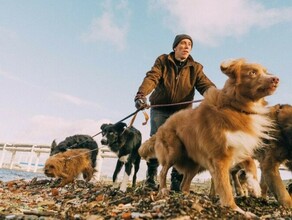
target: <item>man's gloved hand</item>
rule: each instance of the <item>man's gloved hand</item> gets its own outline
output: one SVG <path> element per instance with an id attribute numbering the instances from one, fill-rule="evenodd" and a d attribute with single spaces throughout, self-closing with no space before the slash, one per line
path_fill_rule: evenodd
<path id="1" fill-rule="evenodd" d="M 138 109 L 142 110 L 146 108 L 147 106 L 147 101 L 146 97 L 142 94 L 138 92 L 136 96 L 135 97 L 134 102 L 135 100 L 135 107 Z"/>
<path id="2" fill-rule="evenodd" d="M 141 110 L 145 109 L 147 105 L 146 100 L 147 99 L 137 99 L 135 102 L 135 106 L 137 109 L 141 109 Z"/>

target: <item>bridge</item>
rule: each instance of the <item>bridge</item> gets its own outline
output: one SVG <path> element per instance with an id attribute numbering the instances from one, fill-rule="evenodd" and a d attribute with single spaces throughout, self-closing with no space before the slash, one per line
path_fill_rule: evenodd
<path id="1" fill-rule="evenodd" d="M 2 168 L 32 172 L 39 173 L 43 173 L 44 164 L 50 153 L 51 147 L 50 145 L 25 144 L 18 143 L 14 144 L 8 143 L 0 143 L 0 150 L 1 154 L 0 159 L 0 169 Z M 99 180 L 100 180 L 103 158 L 117 158 L 116 154 L 110 151 L 108 147 L 101 147 L 98 154 L 97 159 L 97 166 L 96 168 L 97 172 L 94 176 Z"/>

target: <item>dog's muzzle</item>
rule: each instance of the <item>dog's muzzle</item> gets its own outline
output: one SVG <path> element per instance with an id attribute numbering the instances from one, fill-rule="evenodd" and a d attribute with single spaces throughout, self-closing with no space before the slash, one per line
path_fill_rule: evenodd
<path id="1" fill-rule="evenodd" d="M 48 170 L 45 170 L 44 173 L 46 176 L 51 177 L 55 177 L 54 173 L 52 173 Z"/>
<path id="2" fill-rule="evenodd" d="M 105 138 L 104 137 L 101 141 L 102 146 L 103 145 L 107 145 L 108 143 L 107 139 Z"/>

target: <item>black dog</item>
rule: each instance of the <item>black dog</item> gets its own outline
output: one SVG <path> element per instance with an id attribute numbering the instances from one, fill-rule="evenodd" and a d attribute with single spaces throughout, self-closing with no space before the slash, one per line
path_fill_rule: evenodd
<path id="1" fill-rule="evenodd" d="M 83 135 L 79 134 L 81 135 L 76 135 L 67 137 L 66 139 L 58 144 L 57 144 L 55 140 L 53 141 L 51 145 L 51 149 L 50 156 L 51 156 L 60 152 L 64 152 L 69 149 L 81 149 L 79 148 L 85 149 L 89 149 L 91 154 L 91 158 L 92 166 L 94 169 L 96 165 L 96 159 L 98 152 L 98 146 L 95 140 L 91 137 L 87 135 Z"/>
<path id="2" fill-rule="evenodd" d="M 132 182 L 132 186 L 135 187 L 137 175 L 139 169 L 141 157 L 138 153 L 138 150 L 141 144 L 142 138 L 140 131 L 133 127 L 127 127 L 125 123 L 119 122 L 115 124 L 103 124 L 101 127 L 102 133 L 103 139 L 102 137 L 101 143 L 108 146 L 110 150 L 117 154 L 118 159 L 115 170 L 113 176 L 113 183 L 116 184 L 117 176 L 121 169 L 125 163 L 125 171 L 122 183 L 121 182 L 120 190 L 124 192 L 126 191 L 128 181 L 131 174 L 132 167 L 134 164 L 134 173 Z"/>

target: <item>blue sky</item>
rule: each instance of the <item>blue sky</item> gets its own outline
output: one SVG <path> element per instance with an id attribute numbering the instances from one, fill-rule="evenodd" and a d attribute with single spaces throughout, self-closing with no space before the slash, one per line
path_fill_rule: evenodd
<path id="1" fill-rule="evenodd" d="M 161 0 L 137 1 L 101 0 L 97 1 L 89 0 L 78 1 L 74 0 L 28 0 L 24 2 L 20 0 L 0 0 L 0 83 L 1 87 L 0 100 L 0 142 L 50 144 L 53 139 L 62 140 L 67 136 L 79 133 L 93 135 L 99 132 L 100 125 L 105 122 L 116 122 L 135 111 L 133 99 L 146 72 L 150 69 L 158 55 L 171 52 L 173 40 L 176 34 L 186 33 L 192 36 L 194 41 L 192 56 L 204 66 L 204 71 L 220 89 L 227 78 L 219 71 L 220 62 L 230 58 L 245 58 L 249 61 L 261 63 L 272 73 L 280 77 L 280 85 L 276 93 L 268 98 L 269 104 L 286 103 L 291 104 L 292 96 L 291 77 L 292 61 L 292 0 Z M 144 140 L 149 137 L 149 123 L 142 127 L 143 117 L 140 113 L 133 125 L 142 131 Z M 196 99 L 202 98 L 197 94 Z"/>

